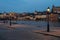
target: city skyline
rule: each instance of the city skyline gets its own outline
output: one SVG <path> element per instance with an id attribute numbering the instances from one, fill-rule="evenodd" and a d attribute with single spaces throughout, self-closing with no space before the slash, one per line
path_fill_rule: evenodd
<path id="1" fill-rule="evenodd" d="M 0 0 L 0 12 L 5 12 L 3 11 L 8 12 L 34 12 L 35 10 L 40 11 L 46 11 L 46 10 L 48 6 L 51 8 L 52 8 L 52 5 L 59 6 L 60 6 L 59 3 L 60 5 L 60 0 L 44 0 L 46 1 L 42 0 Z"/>

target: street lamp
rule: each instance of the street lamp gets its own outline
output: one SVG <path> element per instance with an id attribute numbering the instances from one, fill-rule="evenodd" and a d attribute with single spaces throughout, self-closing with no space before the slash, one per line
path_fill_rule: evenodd
<path id="1" fill-rule="evenodd" d="M 11 13 L 10 15 L 10 27 L 11 25 Z"/>
<path id="2" fill-rule="evenodd" d="M 50 32 L 49 23 L 49 18 L 50 8 L 48 6 L 47 11 L 47 32 Z"/>

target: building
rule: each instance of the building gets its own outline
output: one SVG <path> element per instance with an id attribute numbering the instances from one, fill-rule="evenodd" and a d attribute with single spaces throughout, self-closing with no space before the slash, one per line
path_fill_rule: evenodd
<path id="1" fill-rule="evenodd" d="M 52 8 L 52 12 L 55 13 L 60 13 L 60 6 L 54 6 L 53 4 Z"/>
<path id="2" fill-rule="evenodd" d="M 55 6 L 53 5 L 52 9 L 52 13 L 57 14 L 58 14 L 58 19 L 60 19 L 60 6 Z"/>
<path id="3" fill-rule="evenodd" d="M 0 19 L 3 18 L 3 13 L 0 13 Z"/>
<path id="4" fill-rule="evenodd" d="M 11 19 L 16 20 L 17 20 L 18 14 L 14 12 L 10 12 L 9 15 L 9 19 L 11 16 Z"/>
<path id="5" fill-rule="evenodd" d="M 45 12 L 41 12 L 35 11 L 34 14 L 35 17 L 34 20 L 46 20 L 46 13 Z"/>
<path id="6" fill-rule="evenodd" d="M 49 20 L 53 22 L 59 21 L 58 20 L 58 14 L 53 14 L 52 12 L 49 16 Z"/>

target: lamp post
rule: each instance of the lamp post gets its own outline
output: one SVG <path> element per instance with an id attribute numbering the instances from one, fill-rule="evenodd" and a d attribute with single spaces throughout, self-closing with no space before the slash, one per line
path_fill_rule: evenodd
<path id="1" fill-rule="evenodd" d="M 10 27 L 11 25 L 11 13 L 10 15 Z"/>
<path id="2" fill-rule="evenodd" d="M 49 16 L 50 8 L 48 6 L 47 11 L 47 32 L 50 32 L 49 23 Z"/>

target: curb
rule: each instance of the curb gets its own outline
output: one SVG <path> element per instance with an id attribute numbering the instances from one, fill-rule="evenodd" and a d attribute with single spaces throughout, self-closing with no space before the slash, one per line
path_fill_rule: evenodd
<path id="1" fill-rule="evenodd" d="M 60 36 L 48 34 L 46 33 L 34 32 L 36 33 L 46 35 L 50 36 L 59 37 L 60 39 Z"/>
<path id="2" fill-rule="evenodd" d="M 32 31 L 35 33 L 46 35 L 50 36 L 59 37 L 60 39 L 60 35 L 52 33 L 51 33 L 44 31 Z"/>

